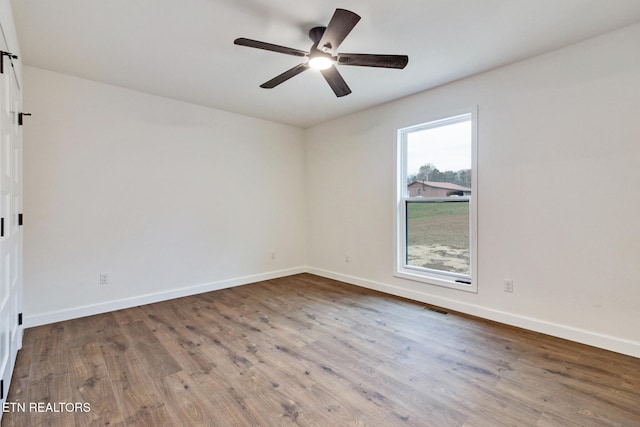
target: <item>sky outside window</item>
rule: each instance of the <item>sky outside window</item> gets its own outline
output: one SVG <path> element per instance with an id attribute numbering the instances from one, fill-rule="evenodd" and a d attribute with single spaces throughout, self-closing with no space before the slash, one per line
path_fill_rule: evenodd
<path id="1" fill-rule="evenodd" d="M 426 129 L 409 133 L 407 143 L 407 175 L 417 174 L 421 166 L 432 163 L 440 172 L 471 169 L 472 149 L 471 119 L 463 122 Z"/>

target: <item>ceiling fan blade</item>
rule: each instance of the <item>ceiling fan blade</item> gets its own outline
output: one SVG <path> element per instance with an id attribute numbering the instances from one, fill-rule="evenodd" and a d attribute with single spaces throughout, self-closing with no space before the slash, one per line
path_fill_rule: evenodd
<path id="1" fill-rule="evenodd" d="M 244 38 L 237 38 L 233 43 L 237 45 L 255 48 L 276 52 L 296 56 L 306 56 L 308 52 L 296 49 L 273 44 L 250 39 Z"/>
<path id="2" fill-rule="evenodd" d="M 387 55 L 340 53 L 337 57 L 338 64 L 343 65 L 363 66 L 372 67 L 388 68 L 403 69 L 408 63 L 408 56 L 404 55 Z"/>
<path id="3" fill-rule="evenodd" d="M 336 9 L 324 33 L 317 46 L 318 49 L 327 52 L 334 52 L 359 21 L 360 20 L 360 16 L 350 11 L 343 9 Z"/>
<path id="4" fill-rule="evenodd" d="M 259 86 L 262 88 L 271 89 L 291 78 L 295 76 L 308 69 L 309 67 L 306 63 L 302 63 L 290 69 L 270 80 Z"/>
<path id="5" fill-rule="evenodd" d="M 334 65 L 324 70 L 320 70 L 325 79 L 337 97 L 341 97 L 347 95 L 351 93 L 350 89 Z"/>

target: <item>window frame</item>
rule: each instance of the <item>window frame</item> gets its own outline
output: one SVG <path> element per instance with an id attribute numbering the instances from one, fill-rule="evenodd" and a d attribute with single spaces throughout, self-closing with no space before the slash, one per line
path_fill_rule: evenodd
<path id="1" fill-rule="evenodd" d="M 478 170 L 477 163 L 477 105 L 445 114 L 429 117 L 419 123 L 397 129 L 395 173 L 396 179 L 395 210 L 395 231 L 396 237 L 395 266 L 394 276 L 418 282 L 476 293 L 478 289 L 477 282 L 477 252 L 478 235 L 477 230 L 478 183 L 477 176 Z M 469 202 L 470 269 L 470 274 L 468 275 L 407 265 L 407 220 L 407 201 L 425 200 L 422 198 L 409 197 L 407 181 L 407 147 L 408 137 L 410 133 L 453 124 L 466 120 L 468 116 L 471 120 L 471 167 L 472 171 L 471 194 L 468 198 Z M 427 198 L 431 201 L 443 201 L 447 198 Z M 459 282 L 470 281 L 470 284 Z"/>

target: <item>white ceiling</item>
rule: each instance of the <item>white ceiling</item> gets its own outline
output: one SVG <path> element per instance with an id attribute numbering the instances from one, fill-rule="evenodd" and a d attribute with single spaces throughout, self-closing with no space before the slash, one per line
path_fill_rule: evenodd
<path id="1" fill-rule="evenodd" d="M 24 64 L 166 97 L 297 126 L 306 127 L 468 76 L 559 48 L 640 21 L 640 0 L 345 0 L 341 1 L 271 0 L 11 0 Z M 312 71 L 301 74 L 273 89 L 260 89 L 260 84 L 301 62 L 301 58 L 233 45 L 234 38 L 245 37 L 304 50 L 312 46 L 306 32 L 312 27 L 326 25 L 337 7 L 355 11 L 362 19 L 337 51 L 356 53 L 406 54 L 411 59 L 404 70 L 341 66 L 337 67 L 354 93 L 338 99 L 321 76 Z"/>

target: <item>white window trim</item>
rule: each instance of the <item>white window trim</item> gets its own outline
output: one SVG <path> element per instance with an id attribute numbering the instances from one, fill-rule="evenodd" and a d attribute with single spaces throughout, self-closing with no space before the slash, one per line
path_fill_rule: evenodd
<path id="1" fill-rule="evenodd" d="M 427 118 L 420 124 L 397 129 L 395 169 L 395 176 L 397 181 L 395 199 L 395 230 L 396 242 L 395 277 L 474 293 L 478 292 L 477 278 L 478 274 L 477 251 L 478 243 L 477 220 L 478 216 L 477 201 L 478 197 L 477 160 L 477 106 L 467 108 L 449 113 Z M 405 205 L 406 201 L 414 199 L 408 197 L 406 178 L 407 134 L 411 132 L 455 123 L 461 119 L 460 116 L 471 115 L 472 147 L 472 195 L 469 199 L 469 204 L 470 213 L 469 217 L 470 245 L 470 276 L 451 273 L 445 273 L 435 270 L 406 265 L 406 247 L 405 240 L 406 226 Z M 468 281 L 470 279 L 471 284 L 456 282 L 456 280 Z"/>

